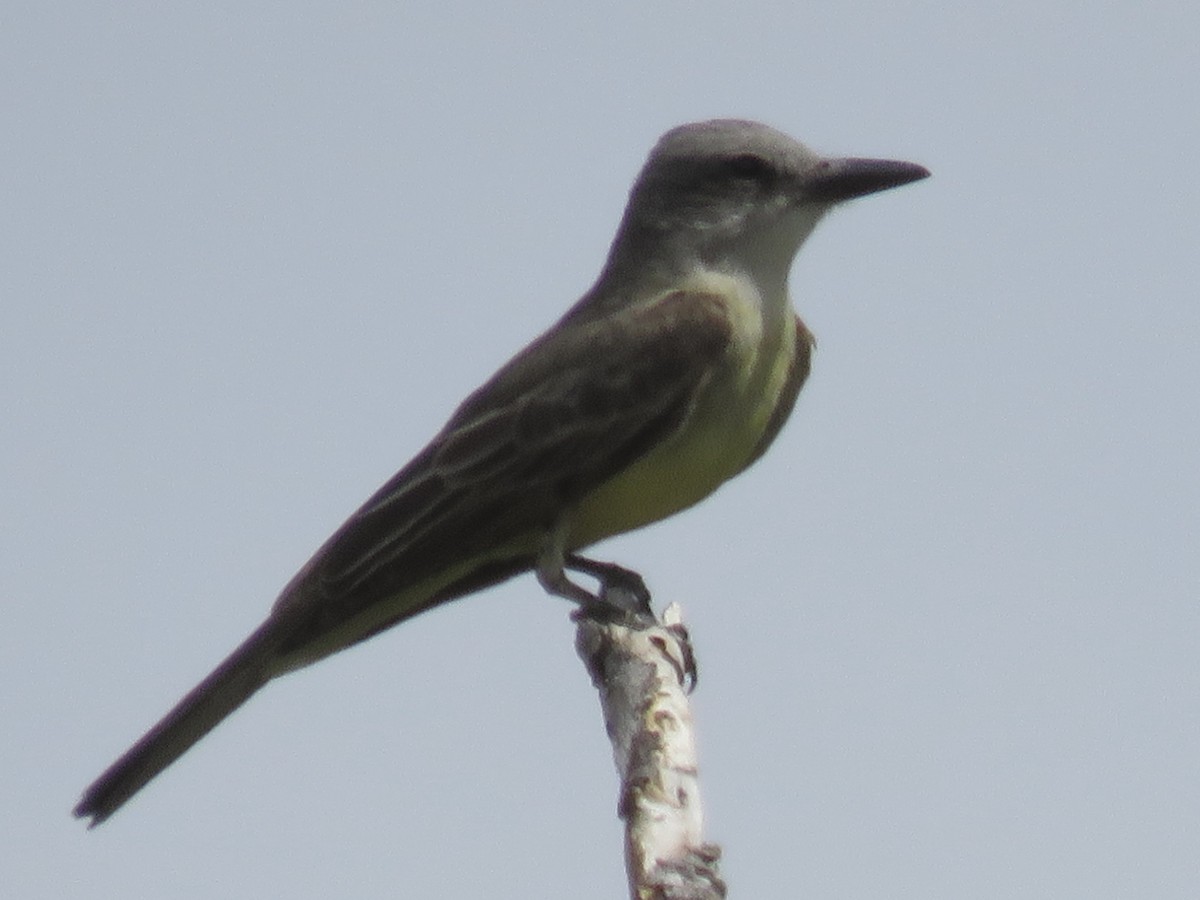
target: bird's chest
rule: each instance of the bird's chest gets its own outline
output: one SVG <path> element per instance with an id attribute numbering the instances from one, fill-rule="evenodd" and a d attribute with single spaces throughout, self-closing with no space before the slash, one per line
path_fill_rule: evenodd
<path id="1" fill-rule="evenodd" d="M 780 399 L 795 350 L 794 327 L 765 326 L 757 308 L 747 304 L 747 309 L 735 311 L 736 335 L 725 358 L 712 371 L 696 394 L 691 411 L 679 429 L 622 472 L 583 499 L 571 517 L 570 544 L 580 546 L 657 521 L 697 503 L 743 469 L 756 452 Z"/>

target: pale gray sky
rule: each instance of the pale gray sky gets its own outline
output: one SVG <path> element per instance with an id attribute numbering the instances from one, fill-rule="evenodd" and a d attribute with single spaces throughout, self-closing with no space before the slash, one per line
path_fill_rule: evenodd
<path id="1" fill-rule="evenodd" d="M 1194 898 L 1200 888 L 1200 301 L 1196 8 L 1190 4 L 693 3 L 608 4 L 24 4 L 6 11 L 0 31 L 0 294 L 0 386 L 4 628 L 0 630 L 0 887 L 19 898 L 621 897 L 624 887 L 614 777 L 595 699 L 573 650 L 568 610 L 526 578 L 423 617 L 362 647 L 271 685 L 105 826 L 90 834 L 68 814 L 80 790 L 261 620 L 280 587 L 336 525 L 426 441 L 461 397 L 586 290 L 601 264 L 632 178 L 659 132 L 683 121 L 729 115 L 761 119 L 827 152 L 912 159 L 933 169 L 933 179 L 838 210 L 807 245 L 792 276 L 796 303 L 820 340 L 814 373 L 790 425 L 763 463 L 691 513 L 598 550 L 643 572 L 660 601 L 684 604 L 700 656 L 699 723 L 710 838 L 723 844 L 734 897 Z"/>

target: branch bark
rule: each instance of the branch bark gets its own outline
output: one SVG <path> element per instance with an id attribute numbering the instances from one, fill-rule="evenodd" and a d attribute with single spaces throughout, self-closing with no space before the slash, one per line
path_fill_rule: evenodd
<path id="1" fill-rule="evenodd" d="M 626 864 L 632 900 L 721 900 L 727 889 L 718 872 L 719 846 L 701 842 L 702 814 L 692 715 L 688 701 L 688 687 L 694 684 L 694 667 L 689 639 L 677 604 L 670 605 L 659 622 L 603 621 L 588 617 L 580 618 L 575 645 L 599 694 L 616 767 L 621 780 L 619 813 L 626 825 Z"/>

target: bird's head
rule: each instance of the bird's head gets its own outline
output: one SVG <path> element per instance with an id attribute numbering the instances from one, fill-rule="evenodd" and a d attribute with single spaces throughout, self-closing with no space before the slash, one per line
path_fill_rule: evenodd
<path id="1" fill-rule="evenodd" d="M 663 246 L 714 258 L 752 242 L 787 264 L 825 211 L 841 202 L 925 178 L 930 173 L 918 164 L 890 160 L 824 157 L 776 129 L 753 121 L 721 119 L 683 125 L 665 133 L 652 150 L 633 187 L 614 252 L 624 245 L 654 246 L 657 254 Z"/>

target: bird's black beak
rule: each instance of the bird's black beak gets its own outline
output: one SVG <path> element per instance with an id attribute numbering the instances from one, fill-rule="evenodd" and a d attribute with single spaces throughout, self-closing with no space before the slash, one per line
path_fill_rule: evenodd
<path id="1" fill-rule="evenodd" d="M 831 203 L 843 201 L 896 187 L 928 177 L 930 173 L 926 168 L 914 163 L 900 161 L 858 158 L 836 158 L 822 160 L 809 172 L 804 185 L 804 193 L 807 198 Z"/>

